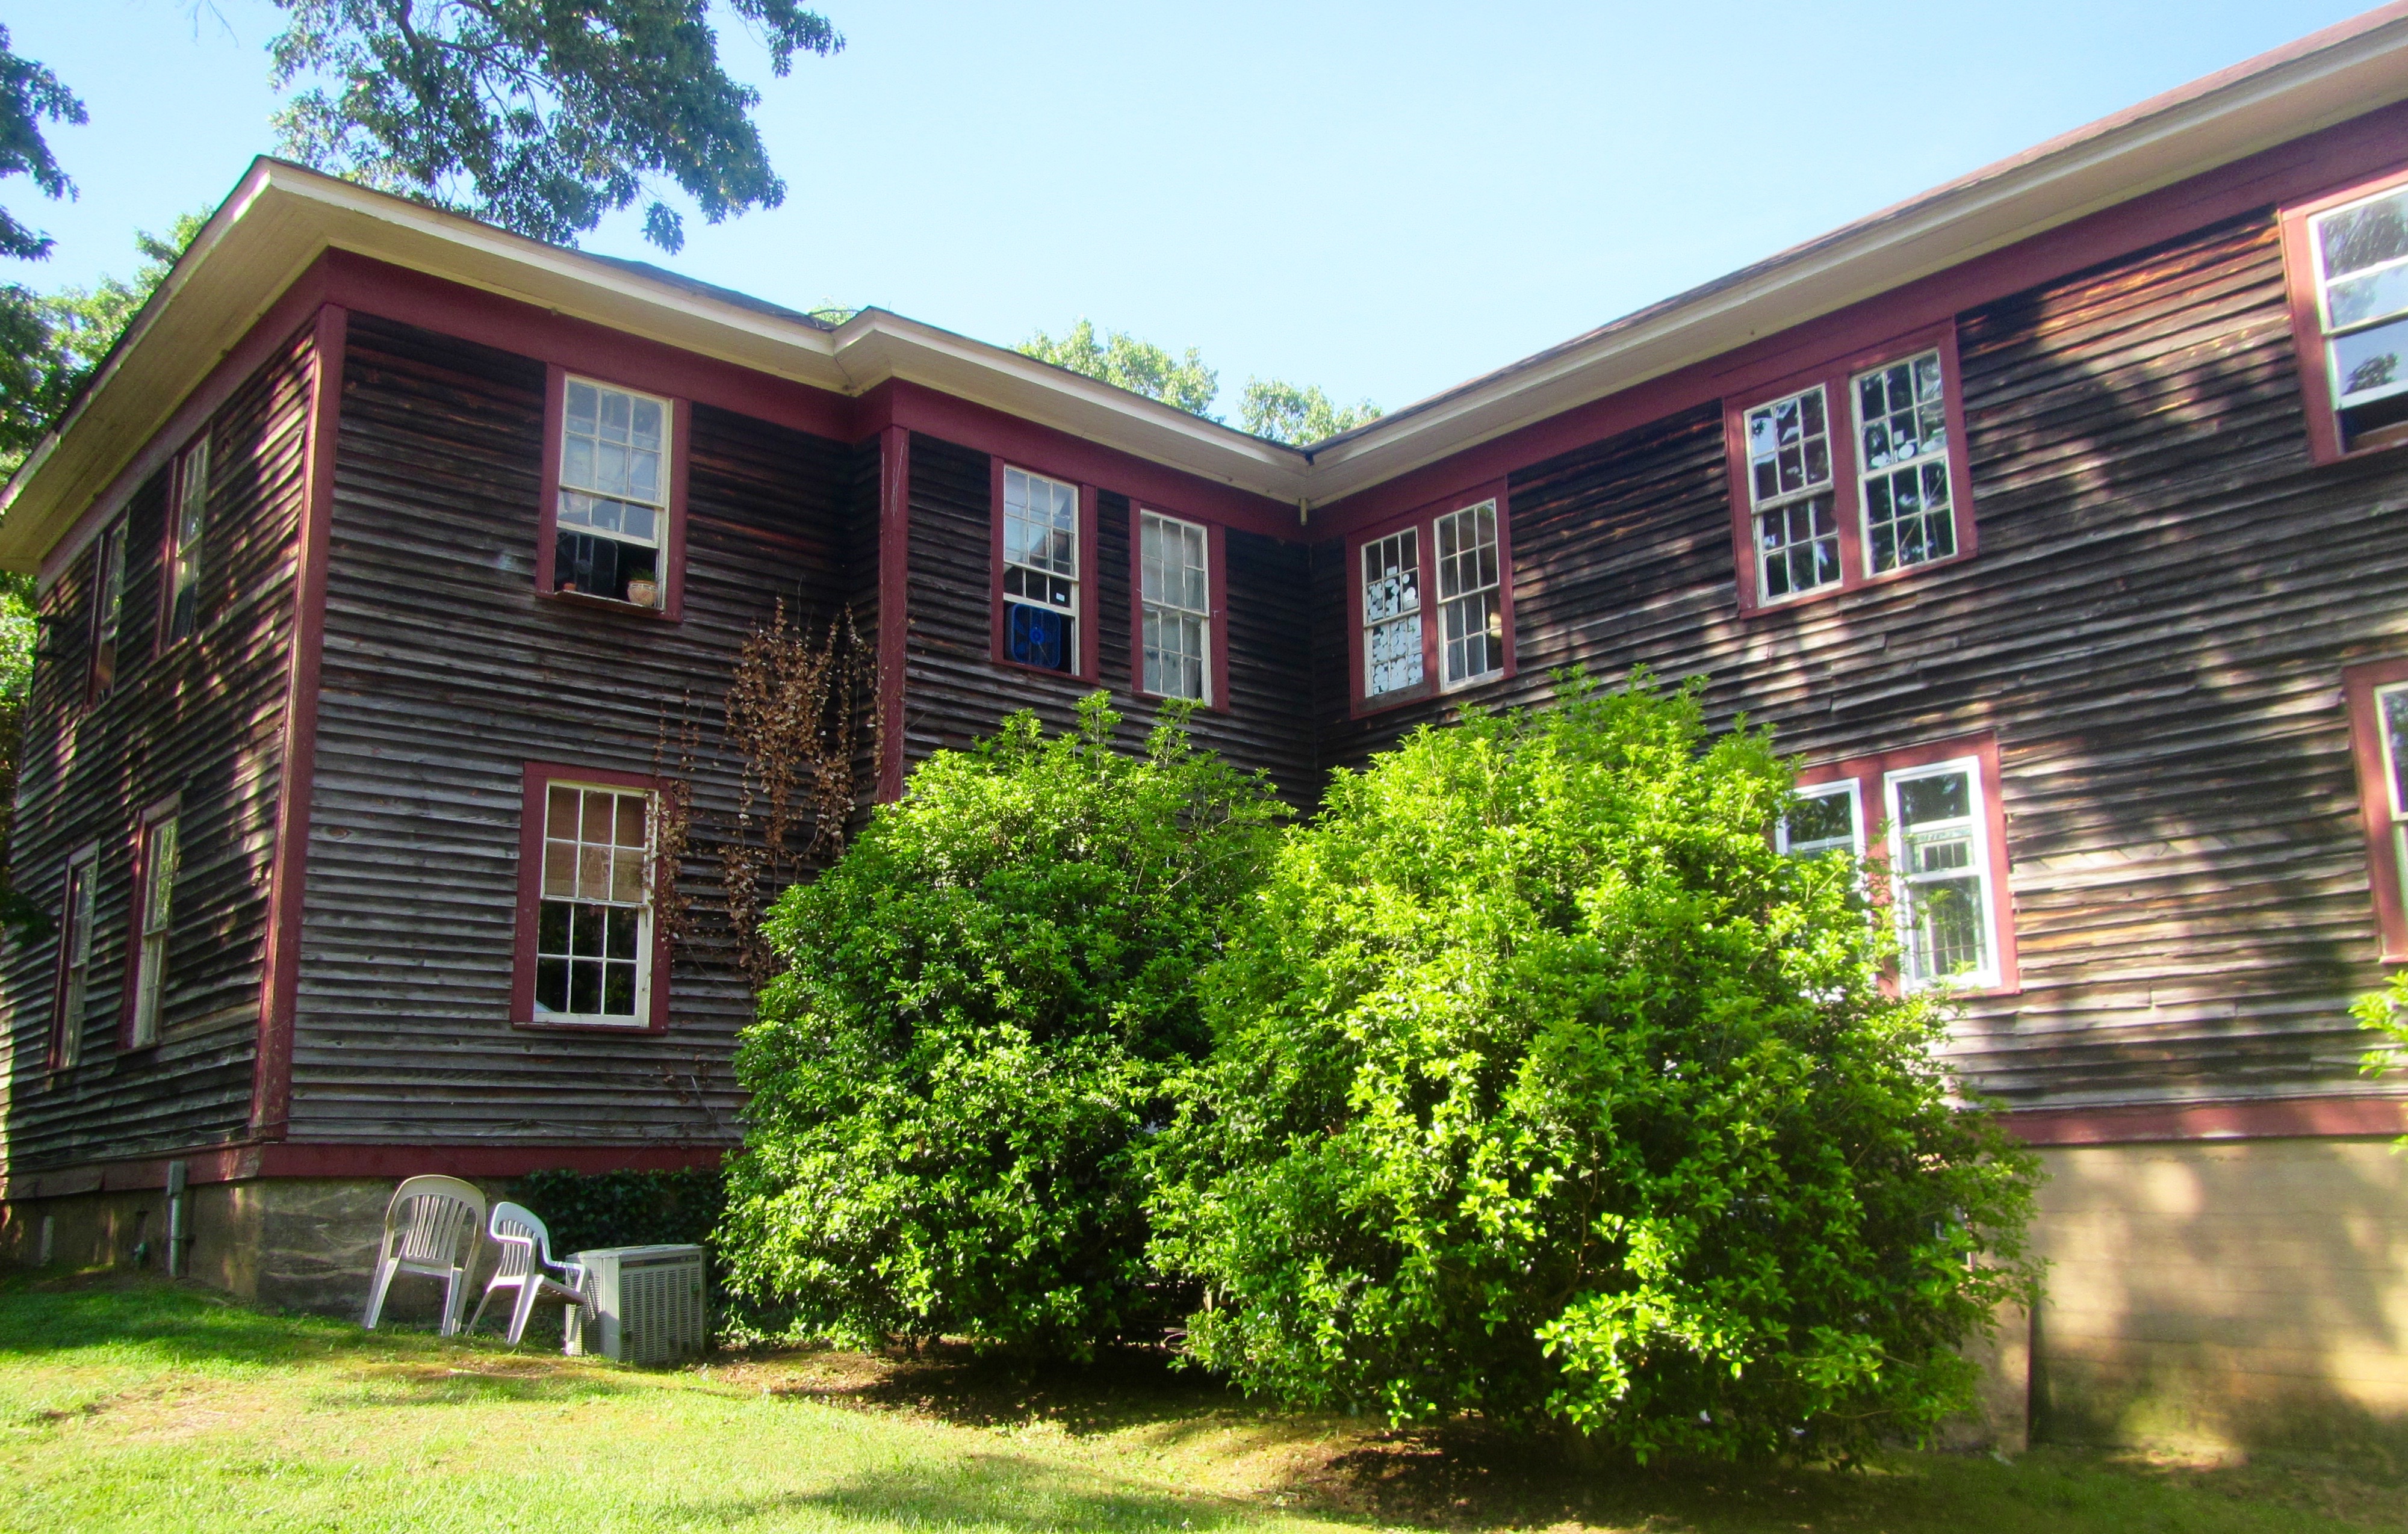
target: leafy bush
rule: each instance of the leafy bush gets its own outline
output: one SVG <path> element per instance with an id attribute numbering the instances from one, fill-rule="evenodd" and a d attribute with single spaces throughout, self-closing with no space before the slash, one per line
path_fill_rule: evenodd
<path id="1" fill-rule="evenodd" d="M 1173 1317 L 1145 1260 L 1145 1143 L 1168 1115 L 1165 1082 L 1208 1045 L 1195 976 L 1220 945 L 1226 911 L 1260 879 L 1281 807 L 1263 783 L 1189 746 L 1177 716 L 1156 728 L 1141 759 L 1111 748 L 1117 719 L 1100 692 L 1082 703 L 1079 731 L 1047 740 L 1034 714 L 1016 714 L 975 751 L 934 755 L 828 873 L 781 898 L 767 928 L 791 967 L 767 988 L 737 1064 L 751 1097 L 747 1149 L 733 1166 L 724 1236 L 731 1289 L 759 1311 L 786 1310 L 796 1331 L 857 1342 L 950 1334 L 1076 1356 L 1102 1340 Z"/>
<path id="2" fill-rule="evenodd" d="M 511 1197 L 544 1219 L 556 1257 L 586 1249 L 664 1243 L 709 1244 L 724 1206 L 725 1191 L 722 1172 L 712 1167 L 677 1170 L 621 1171 L 588 1173 L 564 1170 L 538 1171 L 514 1180 Z"/>
<path id="3" fill-rule="evenodd" d="M 2361 1026 L 2383 1036 L 2382 1041 L 2369 1049 L 2361 1058 L 2361 1068 L 2368 1076 L 2380 1076 L 2408 1067 L 2408 969 L 2396 973 L 2383 990 L 2363 996 L 2353 1004 L 2352 1011 Z M 2397 1143 L 2408 1149 L 2408 1136 L 2403 1136 Z"/>
<path id="4" fill-rule="evenodd" d="M 1884 944 L 1846 859 L 1788 860 L 1770 834 L 1791 800 L 1793 775 L 1760 731 L 1706 739 L 1695 690 L 1604 692 L 1565 675 L 1556 708 L 1419 731 L 1360 774 L 1339 774 L 1316 821 L 1287 838 L 1247 924 L 1206 982 L 1217 1048 L 1164 1144 L 1156 1257 L 1209 1286 L 1186 1345 L 1250 1391 L 1416 1419 L 1471 1410 L 1526 1425 L 1551 1416 L 1602 1445 L 1650 1453 L 1845 1455 L 1880 1437 L 1918 1433 L 1964 1401 L 1975 1371 L 1954 1349 L 2033 1277 L 2020 1252 L 2034 1162 L 1984 1113 L 1960 1111 L 1931 1055 L 1942 1020 L 1931 1001 L 1886 996 L 1877 975 Z"/>

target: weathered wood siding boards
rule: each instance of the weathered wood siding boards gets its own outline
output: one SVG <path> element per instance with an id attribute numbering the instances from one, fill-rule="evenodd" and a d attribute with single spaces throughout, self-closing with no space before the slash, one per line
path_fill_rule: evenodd
<path id="1" fill-rule="evenodd" d="M 910 637 L 904 707 L 906 758 L 913 763 L 939 748 L 959 748 L 994 732 L 1002 717 L 1023 707 L 1035 708 L 1053 730 L 1072 722 L 1078 700 L 1100 687 L 1111 689 L 1123 718 L 1122 735 L 1133 745 L 1151 728 L 1156 710 L 1132 690 L 1131 502 L 1109 490 L 1098 496 L 1096 570 L 1087 578 L 1097 629 L 1099 680 L 1083 681 L 996 662 L 993 657 L 991 460 L 987 454 L 916 433 L 911 439 L 909 568 Z M 1226 612 L 1218 642 L 1229 645 L 1229 708 L 1197 712 L 1191 735 L 1242 768 L 1265 770 L 1283 795 L 1302 805 L 1317 793 L 1303 625 L 1308 558 L 1305 547 L 1232 529 L 1226 533 Z"/>
<path id="2" fill-rule="evenodd" d="M 89 643 L 98 584 L 98 540 L 44 594 L 45 637 L 29 700 L 12 866 L 17 886 L 56 916 L 68 856 L 89 843 L 98 846 L 94 933 L 79 1065 L 52 1075 L 46 1072 L 59 942 L 8 943 L 5 965 L 10 1051 L 6 1143 L 10 1167 L 22 1171 L 241 1139 L 249 1126 L 294 612 L 294 582 L 313 365 L 306 329 L 239 386 L 212 418 L 209 481 L 196 633 L 161 653 L 162 554 L 172 470 L 163 469 L 135 491 L 127 506 L 125 582 L 115 689 L 87 704 Z M 174 897 L 160 1043 L 135 1052 L 121 1047 L 136 832 L 143 806 L 179 795 L 180 872 Z"/>
<path id="3" fill-rule="evenodd" d="M 724 690 L 738 646 L 781 596 L 791 616 L 824 623 L 858 583 L 859 463 L 853 448 L 704 405 L 693 409 L 682 621 L 675 622 L 542 598 L 534 591 L 546 370 L 532 360 L 359 315 L 350 332 L 333 512 L 322 684 L 295 1039 L 292 1135 L 294 1140 L 604 1144 L 730 1141 L 738 1100 L 727 1061 L 751 1003 L 709 925 L 673 966 L 666 1034 L 514 1030 L 509 1019 L 523 768 L 531 760 L 684 777 L 677 736 L 692 721 L 697 849 L 686 865 L 685 891 L 707 915 L 712 832 L 734 814 L 738 770 L 723 747 Z"/>
<path id="4" fill-rule="evenodd" d="M 1549 669 L 1575 660 L 1610 679 L 1642 662 L 1667 681 L 1701 675 L 1718 725 L 1742 711 L 1815 761 L 1995 731 L 2000 749 L 2023 993 L 1969 1004 L 1953 1052 L 1979 1083 L 2017 1104 L 2073 1105 L 2321 1094 L 2361 1089 L 2347 1000 L 2381 975 L 2339 680 L 2344 664 L 2408 651 L 2408 466 L 2397 457 L 2311 467 L 2271 216 L 2216 227 L 1961 316 L 1958 326 L 1981 551 L 1972 560 L 1900 582 L 1742 621 L 1737 614 L 1720 411 L 1698 408 L 1515 475 L 1512 481 L 1519 676 L 1485 699 L 1543 697 Z M 1343 689 L 1323 681 L 1326 756 L 1351 763 L 1433 706 L 1346 720 Z M 1322 617 L 1315 665 L 1344 667 L 1343 630 Z M 1317 610 L 1345 612 L 1343 587 L 1322 581 Z"/>

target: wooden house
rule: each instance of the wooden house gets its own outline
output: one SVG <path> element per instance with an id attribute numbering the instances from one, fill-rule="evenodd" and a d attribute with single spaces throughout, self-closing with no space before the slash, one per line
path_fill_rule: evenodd
<path id="1" fill-rule="evenodd" d="M 1880 853 L 1904 871 L 1905 984 L 1946 987 L 1962 1011 L 1950 1054 L 2047 1159 L 2039 1243 L 2054 1269 L 2013 1387 L 2042 1436 L 2256 1442 L 2408 1432 L 2408 1077 L 2367 1078 L 2348 1005 L 2408 959 L 2408 6 L 2394 5 L 2115 116 L 1325 443 L 1292 449 L 881 310 L 831 324 L 645 266 L 559 250 L 272 161 L 254 164 L 0 506 L 0 567 L 39 571 L 43 624 L 11 848 L 13 883 L 58 915 L 58 933 L 0 955 L 7 1038 L 2 1252 L 22 1259 L 167 1262 L 239 1292 L 306 1304 L 348 1301 L 394 1178 L 710 1163 L 739 1137 L 729 1058 L 747 990 L 710 949 L 673 954 L 643 871 L 671 778 L 724 817 L 738 788 L 710 701 L 772 606 L 854 621 L 875 662 L 858 703 L 876 796 L 899 794 L 910 762 L 1031 704 L 1056 720 L 1099 686 L 1140 726 L 1162 696 L 1199 696 L 1198 736 L 1309 804 L 1325 775 L 1466 704 L 1544 702 L 1553 667 L 1703 678 L 1713 713 L 1770 724 L 1806 767 L 1790 844 Z M 665 719 L 698 720 L 692 749 L 664 756 Z"/>

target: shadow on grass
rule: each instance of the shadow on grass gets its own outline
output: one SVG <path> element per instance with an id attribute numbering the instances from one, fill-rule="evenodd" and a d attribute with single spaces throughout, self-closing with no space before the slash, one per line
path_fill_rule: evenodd
<path id="1" fill-rule="evenodd" d="M 1170 1427 L 1191 1432 L 1282 1416 L 1199 1372 L 1177 1370 L 1163 1349 L 1133 1348 L 1106 1351 L 1087 1365 L 1032 1364 L 991 1355 L 982 1356 L 968 1346 L 939 1344 L 916 1356 L 890 1354 L 863 1361 L 868 1366 L 848 1374 L 806 1379 L 769 1387 L 774 1395 L 878 1409 L 908 1411 L 954 1426 L 985 1429 L 1046 1424 L 1077 1438 L 1146 1427 Z"/>
<path id="2" fill-rule="evenodd" d="M 676 1503 L 663 1509 L 664 1519 L 675 1527 L 713 1527 L 810 1512 L 841 1520 L 944 1528 L 1054 1531 L 1065 1534 L 1105 1534 L 1109 1531 L 1178 1529 L 1205 1530 L 1254 1527 L 1266 1518 L 1266 1512 L 1235 1500 L 1180 1495 L 1113 1484 L 1100 1477 L 1011 1456 L 974 1455 L 939 1466 L 898 1468 L 860 1474 L 826 1490 L 762 1498 L 730 1497 Z"/>

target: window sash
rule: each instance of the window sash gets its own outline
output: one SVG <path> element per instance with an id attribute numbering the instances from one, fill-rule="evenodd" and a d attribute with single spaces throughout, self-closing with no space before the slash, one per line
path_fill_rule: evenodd
<path id="1" fill-rule="evenodd" d="M 160 1036 L 173 916 L 173 892 L 180 863 L 179 817 L 170 814 L 148 822 L 142 839 L 142 887 L 135 928 L 137 949 L 131 1039 L 136 1048 L 155 1043 Z"/>
<path id="2" fill-rule="evenodd" d="M 1497 501 L 1491 499 L 1440 517 L 1435 524 L 1443 684 L 1451 689 L 1501 675 L 1504 667 L 1503 616 Z"/>
<path id="3" fill-rule="evenodd" d="M 1210 702 L 1210 578 L 1208 533 L 1203 526 L 1145 511 L 1140 518 L 1140 548 L 1143 688 L 1152 694 Z"/>
<path id="4" fill-rule="evenodd" d="M 1743 411 L 1752 555 L 1756 563 L 1757 600 L 1766 603 L 1783 601 L 1841 584 L 1843 579 L 1836 509 L 1836 475 L 1827 389 L 1819 383 Z"/>
<path id="5" fill-rule="evenodd" d="M 1848 383 L 1855 417 L 1859 510 L 1864 533 L 1866 575 L 1876 575 L 1951 557 L 1956 546 L 1945 380 L 1940 351 L 1934 348 L 1915 356 L 1886 362 L 1855 375 Z"/>
<path id="6" fill-rule="evenodd" d="M 57 1065 L 69 1068 L 80 1060 L 85 1028 L 95 909 L 96 852 L 86 852 L 68 861 L 63 903 L 64 923 L 60 934 L 62 965 L 54 1019 Z"/>
<path id="7" fill-rule="evenodd" d="M 572 500 L 577 504 L 577 525 L 628 541 L 658 545 L 660 525 L 669 503 L 669 472 L 674 410 L 670 400 L 570 376 L 564 383 L 559 484 L 564 521 L 570 518 Z M 616 522 L 588 519 L 603 505 L 652 512 L 631 527 L 620 528 Z"/>
<path id="8" fill-rule="evenodd" d="M 2376 687 L 2374 690 L 2375 728 L 2379 737 L 2384 766 L 2385 788 L 2384 800 L 2388 811 L 2386 832 L 2393 849 L 2394 875 L 2400 885 L 2403 907 L 2408 909 L 2408 682 Z"/>
<path id="9" fill-rule="evenodd" d="M 534 1020 L 644 1028 L 651 1020 L 654 798 L 651 792 L 559 779 L 546 783 L 536 905 Z"/>
<path id="10" fill-rule="evenodd" d="M 1803 858 L 1816 857 L 1834 850 L 1845 851 L 1851 859 L 1862 859 L 1864 829 L 1860 788 L 1854 778 L 1842 778 L 1829 783 L 1799 788 L 1795 797 L 1802 801 L 1844 800 L 1847 827 L 1845 835 L 1801 838 L 1795 836 L 1790 817 L 1784 817 L 1777 829 L 1776 846 L 1783 855 Z"/>
<path id="11" fill-rule="evenodd" d="M 2000 984 L 2000 946 L 1991 858 L 1986 791 L 1978 757 L 1964 757 L 1885 774 L 1890 874 L 1899 935 L 1901 984 L 1908 989 L 1991 987 Z M 1906 808 L 1907 791 L 1918 784 L 1942 782 L 1953 776 L 1964 780 L 1964 804 L 1961 814 L 1911 816 Z"/>
<path id="12" fill-rule="evenodd" d="M 2311 217 L 2307 240 L 2314 263 L 2318 322 L 2324 337 L 2332 399 L 2337 409 L 2359 406 L 2408 391 L 2408 367 L 2401 366 L 2401 351 L 2408 348 L 2408 188 L 2394 187 Z M 2335 271 L 2332 235 L 2341 229 L 2370 234 L 2376 255 Z"/>
<path id="13" fill-rule="evenodd" d="M 88 692 L 95 698 L 114 686 L 124 591 L 124 522 L 121 518 L 103 532 L 96 568 L 93 627 L 89 653 Z"/>
<path id="14" fill-rule="evenodd" d="M 171 538 L 169 610 L 167 629 L 170 641 L 187 636 L 197 628 L 197 602 L 205 533 L 210 453 L 206 433 L 179 457 L 174 479 L 175 504 L 170 522 Z"/>
<path id="15" fill-rule="evenodd" d="M 1364 685 L 1367 699 L 1412 689 L 1425 683 L 1417 528 L 1406 528 L 1361 546 Z"/>

